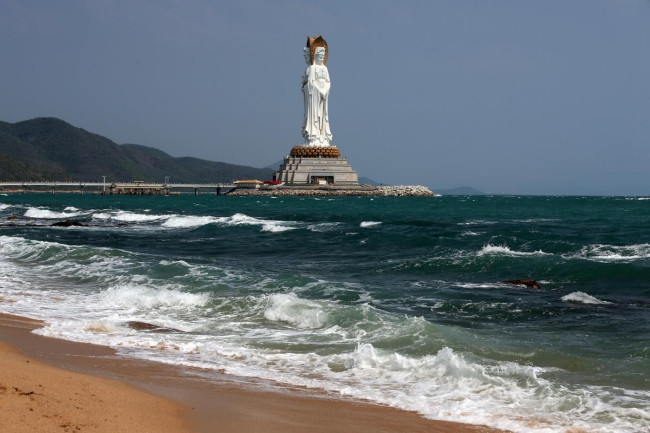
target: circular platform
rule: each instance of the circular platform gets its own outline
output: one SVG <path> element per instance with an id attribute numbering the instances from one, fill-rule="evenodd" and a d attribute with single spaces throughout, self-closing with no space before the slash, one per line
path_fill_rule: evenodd
<path id="1" fill-rule="evenodd" d="M 290 157 L 317 158 L 339 158 L 340 152 L 337 147 L 333 146 L 321 147 L 296 146 L 292 148 L 290 153 Z"/>

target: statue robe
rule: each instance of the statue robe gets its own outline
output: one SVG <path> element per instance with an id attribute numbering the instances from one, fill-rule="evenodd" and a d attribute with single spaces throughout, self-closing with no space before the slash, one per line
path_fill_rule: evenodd
<path id="1" fill-rule="evenodd" d="M 303 86 L 305 115 L 303 125 L 303 136 L 308 146 L 329 146 L 332 140 L 332 136 L 329 125 L 328 112 L 328 101 L 330 88 L 331 84 L 327 67 L 324 65 L 313 64 L 308 67 L 306 73 L 306 84 Z"/>

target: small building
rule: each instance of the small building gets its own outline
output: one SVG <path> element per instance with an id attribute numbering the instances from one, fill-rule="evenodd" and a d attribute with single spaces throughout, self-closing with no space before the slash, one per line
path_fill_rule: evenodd
<path id="1" fill-rule="evenodd" d="M 240 180 L 234 182 L 237 188 L 248 189 L 259 189 L 263 184 L 263 182 L 258 180 Z"/>

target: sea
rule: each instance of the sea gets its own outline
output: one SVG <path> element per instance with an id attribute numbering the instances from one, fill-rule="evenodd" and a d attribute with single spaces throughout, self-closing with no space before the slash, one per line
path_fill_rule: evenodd
<path id="1" fill-rule="evenodd" d="M 364 400 L 420 413 L 423 417 L 486 425 L 518 432 L 650 432 L 650 197 L 532 196 L 342 197 L 235 197 L 210 195 L 142 196 L 108 196 L 85 194 L 1 194 L 0 199 L 0 312 L 44 320 L 48 325 L 34 332 L 51 337 L 109 346 L 124 354 L 202 372 L 206 379 L 226 375 L 281 388 L 300 388 L 333 397 Z M 541 289 L 505 282 L 514 279 L 536 279 Z M 146 323 L 163 329 L 134 328 L 129 322 Z M 59 227 L 51 224 L 70 220 L 83 226 Z"/>

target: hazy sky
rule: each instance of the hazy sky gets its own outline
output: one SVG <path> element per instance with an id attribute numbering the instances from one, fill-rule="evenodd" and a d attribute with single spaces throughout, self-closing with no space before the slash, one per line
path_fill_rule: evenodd
<path id="1" fill-rule="evenodd" d="M 468 185 L 492 193 L 571 194 L 650 194 L 650 0 L 601 0 L 291 1 L 94 0 L 90 1 L 0 0 L 0 120 L 14 122 L 49 115 L 122 143 L 136 143 L 160 148 L 174 156 L 189 156 L 260 167 L 275 163 L 302 141 L 300 126 L 303 113 L 300 77 L 305 68 L 302 51 L 307 35 L 323 35 L 330 47 L 328 66 L 331 75 L 330 118 L 334 142 L 360 174 L 388 184 L 423 184 L 436 189 Z"/>

